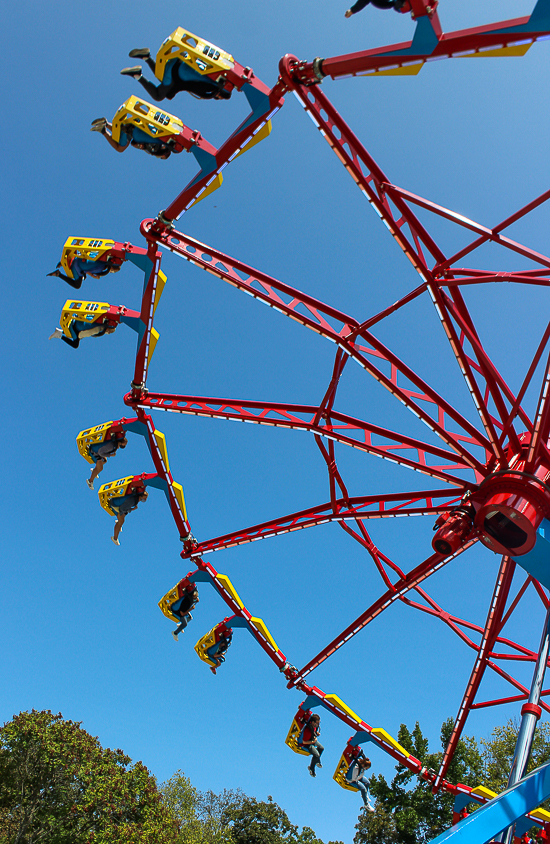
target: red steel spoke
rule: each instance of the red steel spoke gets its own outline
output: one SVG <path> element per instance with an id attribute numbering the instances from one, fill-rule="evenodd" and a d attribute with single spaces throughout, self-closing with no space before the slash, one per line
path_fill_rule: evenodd
<path id="1" fill-rule="evenodd" d="M 347 341 L 348 333 L 359 327 L 356 320 L 247 265 L 178 232 L 156 234 L 150 231 L 151 221 L 145 221 L 142 228 L 159 243 L 189 261 L 248 293 L 271 307 L 303 324 L 335 343 L 348 355 L 353 358 L 382 385 L 423 421 L 442 439 L 459 452 L 465 461 L 479 472 L 483 473 L 483 466 L 460 442 L 460 436 L 449 431 L 418 404 L 413 398 L 420 399 L 438 408 L 438 418 L 442 411 L 461 427 L 478 445 L 490 450 L 491 444 L 476 428 L 369 332 L 362 330 L 361 335 L 370 345 L 366 347 Z M 389 377 L 371 361 L 371 356 L 386 362 L 394 367 Z M 398 385 L 398 372 L 414 384 L 420 392 L 416 393 Z M 340 323 L 339 329 L 332 326 L 327 319 Z M 292 298 L 287 303 L 279 294 Z M 300 305 L 306 314 L 297 310 Z"/>
<path id="2" fill-rule="evenodd" d="M 473 542 L 468 542 L 455 555 L 445 558 L 438 554 L 434 554 L 394 584 L 364 612 L 298 672 L 298 680 L 303 679 L 342 646 L 371 622 L 382 612 L 407 592 L 413 589 L 473 544 Z M 294 685 L 296 681 L 292 681 L 289 686 Z"/>
<path id="3" fill-rule="evenodd" d="M 351 498 L 349 509 L 342 499 L 337 500 L 335 508 L 331 502 L 294 513 L 218 537 L 197 543 L 196 549 L 187 551 L 181 555 L 185 558 L 195 554 L 203 554 L 318 525 L 333 521 L 350 521 L 372 519 L 397 518 L 416 515 L 424 515 L 437 516 L 440 512 L 444 512 L 459 502 L 465 490 L 456 490 L 450 498 L 448 489 L 406 493 L 390 493 Z"/>
<path id="4" fill-rule="evenodd" d="M 434 785 L 437 789 L 441 781 L 445 776 L 464 727 L 471 706 L 474 701 L 485 670 L 489 661 L 489 656 L 498 635 L 505 610 L 515 568 L 515 563 L 508 557 L 503 556 L 494 590 L 480 646 L 461 705 L 458 712 L 453 729 L 448 741 Z"/>
<path id="5" fill-rule="evenodd" d="M 473 486 L 463 479 L 450 474 L 451 470 L 467 470 L 471 467 L 457 459 L 456 455 L 448 451 L 332 410 L 319 422 L 315 421 L 320 409 L 310 405 L 299 405 L 265 402 L 220 399 L 211 397 L 183 396 L 150 392 L 145 398 L 140 399 L 138 406 L 191 415 L 236 420 L 263 425 L 308 431 L 407 467 L 424 474 L 463 486 Z M 445 466 L 431 466 L 426 463 L 426 454 L 448 462 Z M 373 436 L 392 441 L 389 445 L 372 443 Z M 414 451 L 412 458 L 403 456 L 402 451 Z M 352 438 L 351 432 L 361 436 L 361 440 Z M 130 393 L 125 401 L 134 404 Z"/>
<path id="6" fill-rule="evenodd" d="M 532 471 L 541 449 L 541 445 L 547 443 L 550 432 L 550 354 L 549 354 L 544 375 L 542 386 L 533 427 L 533 433 L 529 447 L 528 457 L 525 466 L 525 471 L 528 472 Z"/>

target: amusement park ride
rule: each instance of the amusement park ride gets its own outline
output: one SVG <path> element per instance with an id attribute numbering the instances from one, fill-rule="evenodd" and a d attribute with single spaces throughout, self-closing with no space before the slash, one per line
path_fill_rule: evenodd
<path id="1" fill-rule="evenodd" d="M 285 677 L 288 685 L 304 694 L 285 743 L 299 754 L 298 736 L 314 707 L 323 707 L 354 731 L 336 768 L 335 781 L 346 789 L 345 769 L 369 741 L 421 778 L 455 795 L 455 825 L 436 841 L 486 842 L 501 834 L 503 841 L 527 841 L 527 829 L 539 825 L 543 841 L 550 839 L 550 813 L 537 807 L 550 796 L 550 766 L 524 776 L 536 725 L 543 711 L 550 712 L 543 686 L 549 643 L 550 535 L 550 322 L 544 333 L 518 393 L 512 392 L 485 349 L 463 295 L 471 285 L 503 283 L 550 286 L 550 258 L 506 237 L 506 229 L 550 198 L 549 189 L 494 227 L 483 225 L 392 184 L 322 91 L 322 80 L 354 76 L 415 75 L 430 61 L 455 57 L 522 56 L 535 42 L 550 38 L 550 0 L 538 0 L 531 16 L 446 34 L 442 33 L 435 0 L 408 0 L 399 11 L 411 14 L 416 26 L 413 41 L 307 63 L 287 54 L 280 62 L 280 77 L 271 89 L 224 51 L 179 27 L 163 44 L 156 59 L 159 80 L 168 61 L 179 60 L 230 91 L 242 91 L 250 104 L 251 113 L 218 149 L 162 109 L 134 96 L 121 106 L 111 125 L 115 141 L 128 125 L 170 145 L 172 152 L 191 151 L 199 163 L 199 172 L 158 216 L 140 223 L 146 249 L 111 240 L 71 237 L 66 241 L 61 264 L 70 279 L 74 260 L 135 263 L 145 274 L 141 310 L 73 299 L 65 303 L 60 324 L 67 338 L 74 338 L 74 324 L 93 327 L 125 323 L 139 334 L 131 391 L 123 398 L 133 417 L 103 423 L 78 434 L 79 453 L 90 462 L 89 448 L 129 431 L 146 438 L 155 472 L 129 476 L 101 486 L 100 504 L 113 516 L 112 500 L 156 487 L 165 492 L 183 547 L 181 555 L 195 566 L 159 603 L 162 613 L 179 624 L 180 608 L 199 583 L 210 582 L 232 613 L 198 641 L 195 651 L 214 671 L 224 659 L 234 628 L 245 627 Z M 224 168 L 270 133 L 272 120 L 292 91 L 416 271 L 419 285 L 397 302 L 366 319 L 355 318 L 178 231 L 174 226 L 181 215 L 221 185 Z M 319 405 L 299 405 L 153 392 L 147 385 L 148 366 L 159 335 L 153 326 L 155 311 L 165 284 L 159 247 L 169 250 L 336 344 L 336 355 L 326 391 Z M 397 600 L 440 619 L 475 652 L 474 664 L 439 771 L 428 770 L 383 729 L 370 726 L 335 694 L 328 694 L 307 682 L 310 673 Z M 327 467 L 329 501 L 201 542 L 192 535 L 181 487 L 172 478 L 164 436 L 155 427 L 150 410 L 256 423 L 311 432 Z M 250 614 L 229 578 L 204 559 L 211 552 L 333 521 L 367 550 L 383 582 L 383 593 L 338 636 L 300 668 L 294 667 L 278 647 L 263 620 Z M 383 321 L 426 293 L 431 300 L 480 418 L 475 426 L 372 333 Z M 497 796 L 481 786 L 474 789 L 445 778 L 470 710 L 521 701 L 522 720 L 508 790 Z M 481 627 L 446 613 L 424 590 L 423 582 L 478 542 L 502 557 L 485 625 Z M 345 414 L 334 408 L 340 379 L 349 360 L 357 363 L 439 438 L 438 446 Z M 387 460 L 433 478 L 434 489 L 351 497 L 336 462 L 336 442 Z M 410 571 L 404 571 L 373 544 L 366 527 L 370 519 L 428 515 L 435 520 L 433 551 Z M 539 653 L 507 638 L 502 631 L 528 587 L 534 587 L 546 614 Z M 452 256 L 444 253 L 415 213 L 418 207 L 471 233 L 471 242 Z M 530 262 L 530 269 L 503 271 L 477 268 L 469 256 L 490 242 Z M 512 686 L 512 694 L 498 700 L 476 700 L 487 667 Z M 523 407 L 524 397 L 542 369 L 538 404 L 532 419 Z M 512 675 L 514 663 L 533 662 L 535 669 L 530 689 Z M 513 596 L 512 579 L 519 566 L 524 570 L 521 586 Z M 472 803 L 482 807 L 468 815 Z"/>

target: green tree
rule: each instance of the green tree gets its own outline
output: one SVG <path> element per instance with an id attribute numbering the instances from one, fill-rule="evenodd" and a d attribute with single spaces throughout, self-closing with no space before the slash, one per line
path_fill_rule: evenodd
<path id="1" fill-rule="evenodd" d="M 20 713 L 0 729 L 0 841 L 4 844 L 125 844 L 172 844 L 177 827 L 169 810 L 162 801 L 155 781 L 141 761 L 131 765 L 131 759 L 120 750 L 105 749 L 76 722 L 63 720 L 61 714 L 34 710 Z"/>
<path id="2" fill-rule="evenodd" d="M 397 764 L 395 777 L 389 784 L 382 775 L 369 778 L 369 790 L 376 799 L 376 810 L 374 814 L 362 810 L 356 828 L 355 844 L 424 844 L 451 826 L 454 797 L 443 790 L 433 795 L 430 783 L 419 779 L 404 766 Z M 479 785 L 483 781 L 484 767 L 483 757 L 474 738 L 463 737 L 459 742 L 447 776 L 452 781 L 474 786 Z M 438 770 L 443 752 L 429 753 L 428 743 L 417 722 L 412 732 L 402 724 L 398 734 L 399 743 L 426 767 Z M 453 722 L 450 718 L 441 727 L 441 746 L 445 747 L 453 726 Z"/>
<path id="3" fill-rule="evenodd" d="M 519 724 L 511 718 L 504 726 L 496 727 L 493 731 L 489 739 L 480 741 L 484 762 L 484 775 L 483 784 L 498 794 L 507 787 L 508 774 L 510 770 L 515 748 Z M 530 759 L 527 768 L 527 773 L 550 760 L 550 722 L 539 722 L 534 737 Z"/>
<path id="4" fill-rule="evenodd" d="M 230 827 L 233 844 L 323 844 L 310 827 L 304 827 L 300 833 L 298 827 L 291 823 L 285 811 L 269 795 L 267 802 L 259 801 L 253 798 L 243 795 L 240 799 L 225 809 L 224 815 Z M 329 844 L 343 844 L 343 842 L 329 842 Z"/>

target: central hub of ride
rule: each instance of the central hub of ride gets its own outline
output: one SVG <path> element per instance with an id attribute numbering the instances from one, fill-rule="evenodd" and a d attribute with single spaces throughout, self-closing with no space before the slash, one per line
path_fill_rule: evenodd
<path id="1" fill-rule="evenodd" d="M 485 479 L 476 491 L 469 494 L 454 511 L 441 514 L 434 527 L 437 532 L 432 543 L 435 552 L 447 555 L 454 553 L 468 540 L 476 538 L 493 552 L 516 557 L 526 554 L 534 548 L 538 528 L 545 517 L 550 517 L 550 461 L 540 462 L 532 473 L 525 470 L 531 435 L 524 432 L 519 438 L 521 448 L 516 454 L 510 445 L 507 450 L 508 468 L 496 471 Z"/>

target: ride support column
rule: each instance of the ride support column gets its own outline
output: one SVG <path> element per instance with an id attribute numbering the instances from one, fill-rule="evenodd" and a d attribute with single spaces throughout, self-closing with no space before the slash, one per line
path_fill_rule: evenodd
<path id="1" fill-rule="evenodd" d="M 546 617 L 528 701 L 522 708 L 522 719 L 518 735 L 507 788 L 513 787 L 525 774 L 530 755 L 537 723 L 541 715 L 541 710 L 539 704 L 550 647 L 550 607 Z M 514 836 L 514 826 L 510 826 L 501 836 L 500 840 L 505 844 L 511 844 Z M 550 551 L 548 558 L 550 563 Z"/>

